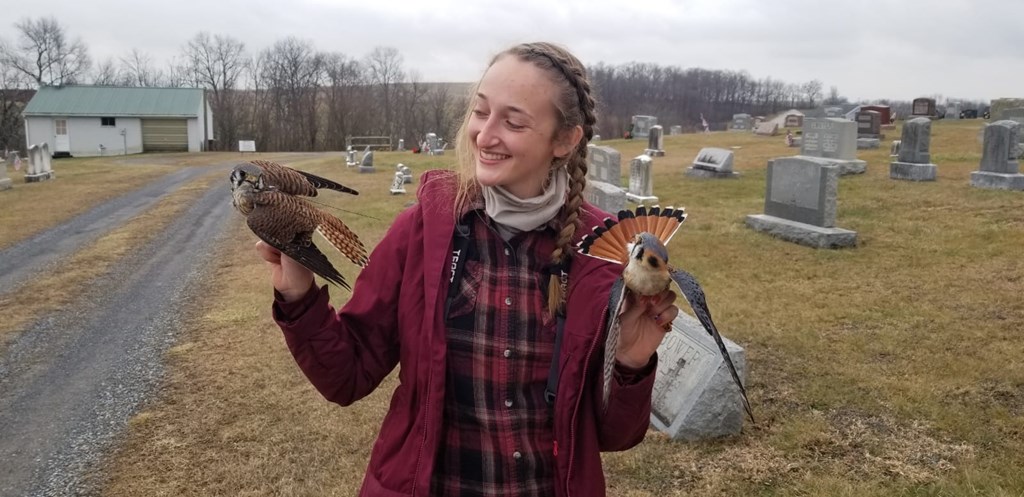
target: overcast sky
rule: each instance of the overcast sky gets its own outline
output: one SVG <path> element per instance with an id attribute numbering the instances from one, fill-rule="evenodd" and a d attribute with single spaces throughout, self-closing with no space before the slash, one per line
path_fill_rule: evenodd
<path id="1" fill-rule="evenodd" d="M 199 31 L 231 36 L 242 41 L 253 54 L 290 35 L 311 41 L 318 50 L 339 52 L 360 59 L 376 46 L 395 46 L 403 56 L 406 70 L 418 72 L 421 81 L 476 81 L 491 55 L 516 42 L 545 40 L 567 45 L 585 64 L 640 61 L 674 66 L 747 71 L 756 78 L 770 77 L 795 84 L 817 79 L 853 100 L 879 98 L 910 99 L 920 96 L 988 99 L 1002 97 L 1024 97 L 1024 0 L 633 0 L 519 0 L 515 1 L 389 0 L 174 0 L 161 2 L 98 0 L 0 0 L 0 37 L 12 42 L 16 34 L 14 21 L 54 15 L 72 37 L 81 37 L 95 61 L 125 56 L 134 47 L 149 55 L 160 69 Z"/>

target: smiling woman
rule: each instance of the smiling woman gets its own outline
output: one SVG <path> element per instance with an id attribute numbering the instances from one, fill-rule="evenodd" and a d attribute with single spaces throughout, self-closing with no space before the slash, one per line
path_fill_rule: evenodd
<path id="1" fill-rule="evenodd" d="M 312 272 L 265 244 L 256 247 L 270 265 L 275 293 L 274 315 L 301 370 L 327 399 L 346 406 L 368 395 L 400 363 L 399 383 L 372 453 L 361 496 L 602 496 L 605 488 L 600 451 L 629 449 L 644 439 L 649 417 L 657 348 L 678 311 L 670 291 L 642 303 L 630 300 L 621 316 L 621 345 L 614 351 L 602 351 L 608 315 L 598 303 L 608 302 L 613 282 L 622 272 L 616 265 L 592 258 L 571 258 L 580 226 L 594 226 L 607 215 L 584 201 L 587 147 L 596 121 L 594 101 L 583 64 L 565 49 L 545 42 L 518 45 L 495 56 L 475 90 L 457 138 L 459 170 L 427 172 L 419 192 L 419 202 L 398 216 L 356 281 L 350 301 L 337 313 L 329 306 L 327 288 L 316 288 Z M 603 356 L 614 354 L 614 379 L 607 402 L 603 402 Z"/>

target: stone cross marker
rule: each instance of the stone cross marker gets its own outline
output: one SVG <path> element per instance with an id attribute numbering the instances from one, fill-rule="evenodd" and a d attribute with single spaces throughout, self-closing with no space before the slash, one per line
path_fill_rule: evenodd
<path id="1" fill-rule="evenodd" d="M 835 227 L 840 168 L 829 159 L 801 156 L 776 158 L 768 164 L 764 215 L 747 215 L 746 224 L 753 229 L 771 234 L 788 241 L 817 248 L 836 248 L 854 246 L 856 242 L 856 232 Z"/>
<path id="2" fill-rule="evenodd" d="M 694 160 L 691 167 L 685 171 L 685 175 L 695 177 L 720 178 L 735 178 L 739 174 L 733 171 L 734 155 L 733 151 L 725 149 L 709 147 L 705 147 L 700 150 Z"/>
<path id="3" fill-rule="evenodd" d="M 857 123 L 841 118 L 805 118 L 804 122 L 801 145 L 801 155 L 830 159 L 839 166 L 841 175 L 865 173 L 866 169 L 866 161 L 856 159 L 857 140 L 856 133 Z"/>
<path id="4" fill-rule="evenodd" d="M 663 128 L 661 125 L 654 125 L 649 129 L 648 136 L 648 146 L 644 153 L 651 157 L 659 157 L 665 155 L 664 149 Z"/>
<path id="5" fill-rule="evenodd" d="M 588 176 L 587 187 L 584 193 L 587 200 L 599 208 L 611 213 L 616 213 L 625 208 L 626 200 L 626 193 L 621 187 L 621 153 L 610 147 L 589 144 L 588 149 Z"/>
<path id="6" fill-rule="evenodd" d="M 649 131 L 653 126 L 657 125 L 657 117 L 653 116 L 637 115 L 632 117 L 631 121 L 632 127 L 632 134 L 633 138 L 647 138 L 649 135 Z"/>
<path id="7" fill-rule="evenodd" d="M 628 192 L 626 195 L 627 200 L 631 202 L 640 204 L 647 203 L 654 204 L 658 202 L 658 197 L 653 196 L 653 185 L 652 168 L 653 162 L 651 158 L 645 154 L 632 159 L 630 163 L 630 174 Z"/>
<path id="8" fill-rule="evenodd" d="M 983 153 L 979 170 L 971 173 L 971 185 L 979 188 L 1013 190 L 1024 190 L 1024 174 L 1019 174 L 1020 137 L 1020 126 L 1017 122 L 1009 120 L 999 120 L 984 127 L 984 134 Z"/>
<path id="9" fill-rule="evenodd" d="M 651 423 L 656 429 L 668 435 L 674 440 L 691 441 L 740 434 L 745 416 L 740 393 L 717 346 L 696 319 L 681 312 L 673 322 L 671 331 L 666 335 L 658 349 L 659 358 L 652 398 Z M 747 368 L 745 350 L 723 336 L 726 349 L 741 379 L 745 383 Z"/>
<path id="10" fill-rule="evenodd" d="M 894 179 L 917 181 L 935 181 L 937 166 L 930 163 L 930 144 L 931 120 L 924 117 L 917 117 L 906 122 L 903 128 L 901 138 L 898 142 L 898 155 L 897 160 L 890 163 L 890 177 Z"/>

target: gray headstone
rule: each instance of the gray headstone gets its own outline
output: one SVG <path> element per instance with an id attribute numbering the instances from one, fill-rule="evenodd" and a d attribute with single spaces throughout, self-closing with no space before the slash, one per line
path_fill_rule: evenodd
<path id="1" fill-rule="evenodd" d="M 669 135 L 678 135 L 682 134 L 682 126 L 680 125 L 674 125 L 670 127 Z"/>
<path id="2" fill-rule="evenodd" d="M 915 116 L 932 116 L 936 115 L 936 104 L 935 99 L 929 98 L 918 98 L 913 100 L 912 105 L 912 110 L 911 114 Z"/>
<path id="3" fill-rule="evenodd" d="M 413 181 L 413 176 L 410 168 L 402 164 L 398 164 L 396 167 L 396 172 L 403 174 L 404 184 L 411 184 Z"/>
<path id="4" fill-rule="evenodd" d="M 375 168 L 373 162 L 374 157 L 373 155 L 373 151 L 369 150 L 364 153 L 358 169 L 360 173 L 371 173 L 375 172 Z"/>
<path id="5" fill-rule="evenodd" d="M 632 136 L 635 138 L 647 138 L 649 134 L 649 130 L 654 126 L 657 125 L 657 117 L 653 116 L 635 115 L 637 116 L 632 116 L 631 122 L 632 126 Z"/>
<path id="6" fill-rule="evenodd" d="M 625 208 L 626 202 L 626 192 L 619 187 L 600 181 L 588 181 L 584 194 L 585 198 L 592 204 L 605 211 L 611 213 L 616 213 Z"/>
<path id="7" fill-rule="evenodd" d="M 649 156 L 645 155 L 641 155 L 631 160 L 630 165 L 629 193 L 635 196 L 642 197 L 649 197 L 653 196 L 653 185 L 652 168 L 653 162 Z"/>
<path id="8" fill-rule="evenodd" d="M 0 191 L 6 190 L 12 188 L 13 183 L 7 172 L 7 161 L 3 162 L 5 163 L 0 163 Z"/>
<path id="9" fill-rule="evenodd" d="M 809 157 L 796 156 L 776 158 L 768 165 L 765 206 L 765 214 L 820 227 L 831 227 L 835 226 L 838 188 L 838 168 L 826 160 Z"/>
<path id="10" fill-rule="evenodd" d="M 898 161 L 908 163 L 927 164 L 931 161 L 930 152 L 931 120 L 919 117 L 906 121 L 903 128 L 899 148 Z"/>
<path id="11" fill-rule="evenodd" d="M 897 160 L 890 164 L 890 177 L 894 179 L 916 181 L 935 181 L 937 174 L 937 166 L 930 163 L 930 146 L 931 120 L 924 117 L 917 117 L 905 122 L 900 140 L 894 143 L 894 149 L 898 150 Z"/>
<path id="12" fill-rule="evenodd" d="M 1020 126 L 1017 122 L 1009 120 L 1001 120 L 987 125 L 984 131 L 984 140 L 982 160 L 979 169 L 981 171 L 1005 174 L 1019 174 L 1019 165 L 1016 146 L 1019 141 Z"/>
<path id="13" fill-rule="evenodd" d="M 588 145 L 588 180 L 601 181 L 616 186 L 621 186 L 621 154 L 613 148 L 605 146 L 592 145 Z"/>
<path id="14" fill-rule="evenodd" d="M 856 123 L 840 118 L 805 118 L 802 135 L 801 154 L 806 156 L 847 160 L 856 160 Z"/>
<path id="15" fill-rule="evenodd" d="M 1012 108 L 1001 111 L 999 118 L 1001 120 L 1009 120 L 1017 122 L 1020 126 L 1020 130 L 1024 131 L 1024 108 L 1019 107 L 1017 108 Z M 1018 138 L 1024 140 L 1024 132 L 1020 132 Z"/>
<path id="16" fill-rule="evenodd" d="M 652 396 L 651 423 L 656 429 L 668 435 L 674 440 L 691 441 L 740 434 L 745 416 L 740 393 L 717 346 L 696 319 L 681 312 L 672 323 L 672 328 L 658 347 L 658 364 Z M 745 350 L 723 336 L 726 349 L 741 379 L 745 383 L 747 368 Z"/>
<path id="17" fill-rule="evenodd" d="M 804 117 L 800 115 L 791 114 L 786 116 L 784 126 L 788 128 L 792 127 L 796 127 L 798 128 L 802 127 Z"/>
<path id="18" fill-rule="evenodd" d="M 660 156 L 664 156 L 664 151 L 663 128 L 659 125 L 654 125 L 649 129 L 648 136 L 648 146 L 644 153 L 649 156 L 653 157 Z"/>
<path id="19" fill-rule="evenodd" d="M 959 120 L 961 110 L 959 105 L 955 104 L 949 104 L 947 103 L 946 107 L 945 116 L 944 118 L 948 120 Z"/>
<path id="20" fill-rule="evenodd" d="M 50 179 L 55 176 L 52 170 L 51 163 L 51 157 L 48 144 L 44 143 L 30 146 L 28 152 L 29 163 L 26 169 L 24 178 L 26 182 L 36 182 Z"/>
<path id="21" fill-rule="evenodd" d="M 881 141 L 877 138 L 857 138 L 857 150 L 868 149 L 875 149 L 880 148 Z"/>
<path id="22" fill-rule="evenodd" d="M 840 107 L 825 107 L 824 112 L 825 117 L 833 118 L 837 118 L 843 116 L 843 109 Z"/>
<path id="23" fill-rule="evenodd" d="M 734 155 L 733 151 L 725 149 L 709 147 L 705 147 L 699 151 L 692 164 L 692 168 L 702 169 L 722 173 L 729 173 L 733 172 Z"/>
<path id="24" fill-rule="evenodd" d="M 425 137 L 427 151 L 431 152 L 437 149 L 440 143 L 438 138 L 435 133 L 427 133 Z"/>
<path id="25" fill-rule="evenodd" d="M 858 138 L 878 138 L 881 133 L 881 115 L 878 111 L 859 111 L 856 116 L 857 130 L 857 134 Z"/>
<path id="26" fill-rule="evenodd" d="M 398 142 L 398 146 L 397 150 L 399 151 L 403 151 L 405 150 L 405 146 L 404 139 L 399 139 Z"/>
<path id="27" fill-rule="evenodd" d="M 350 167 L 358 165 L 355 157 L 356 151 L 352 149 L 349 145 L 346 152 L 346 165 Z"/>
<path id="28" fill-rule="evenodd" d="M 752 118 L 750 114 L 742 113 L 738 114 L 733 114 L 729 127 L 729 131 L 749 131 L 752 127 Z"/>
<path id="29" fill-rule="evenodd" d="M 1024 107 L 1024 98 L 999 98 L 991 100 L 990 111 L 990 115 L 993 120 L 999 120 L 1003 119 L 1003 110 Z"/>

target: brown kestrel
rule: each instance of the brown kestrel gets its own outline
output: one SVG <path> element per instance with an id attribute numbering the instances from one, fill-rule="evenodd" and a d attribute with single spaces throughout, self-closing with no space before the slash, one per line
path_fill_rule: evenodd
<path id="1" fill-rule="evenodd" d="M 247 225 L 259 238 L 320 276 L 346 289 L 351 289 L 342 276 L 313 242 L 312 235 L 314 231 L 319 233 L 332 245 L 360 268 L 367 263 L 366 250 L 359 238 L 338 218 L 319 209 L 299 196 L 317 196 L 319 187 L 357 195 L 357 191 L 328 179 L 265 160 L 254 160 L 236 166 L 231 173 L 233 206 L 246 217 Z"/>

